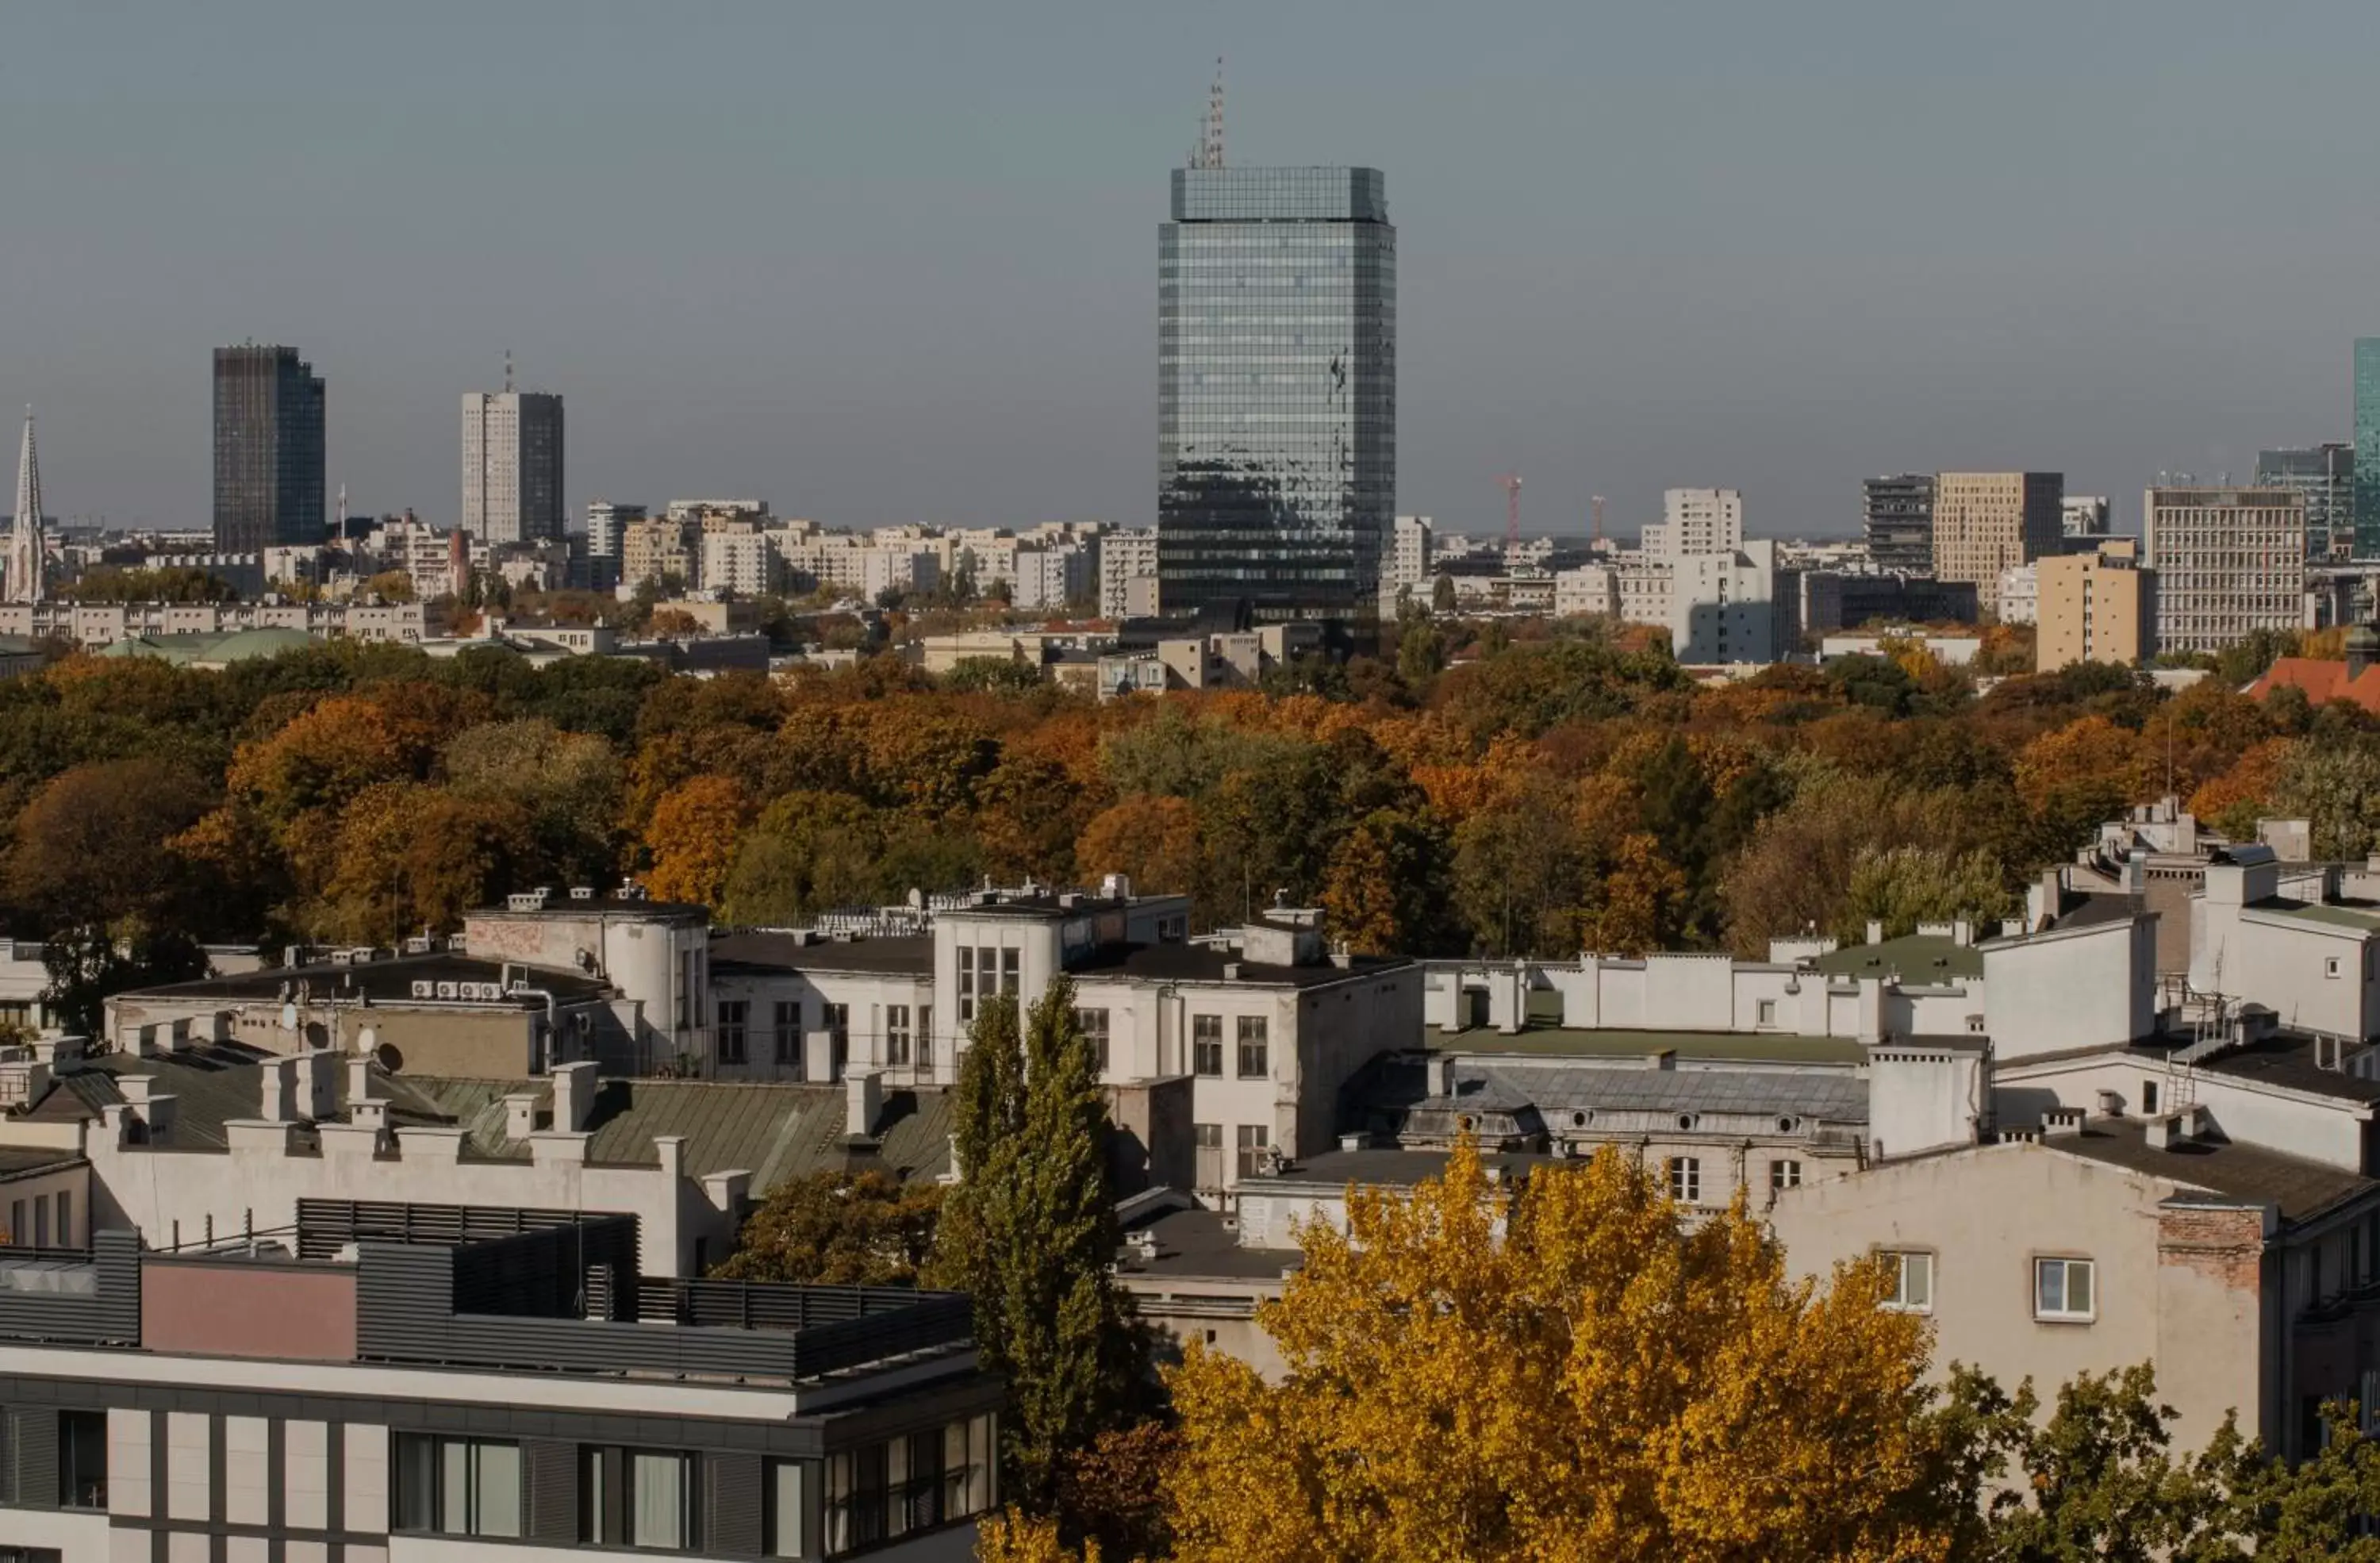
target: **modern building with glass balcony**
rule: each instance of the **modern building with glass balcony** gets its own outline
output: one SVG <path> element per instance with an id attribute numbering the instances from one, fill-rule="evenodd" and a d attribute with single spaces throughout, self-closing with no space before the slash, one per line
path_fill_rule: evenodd
<path id="1" fill-rule="evenodd" d="M 1380 554 L 1395 513 L 1395 231 L 1388 220 L 1383 174 L 1362 167 L 1223 167 L 1217 164 L 1172 171 L 1171 220 L 1160 231 L 1160 392 L 1159 598 L 1167 615 L 1242 602 L 1260 620 L 1357 618 L 1376 613 Z"/>

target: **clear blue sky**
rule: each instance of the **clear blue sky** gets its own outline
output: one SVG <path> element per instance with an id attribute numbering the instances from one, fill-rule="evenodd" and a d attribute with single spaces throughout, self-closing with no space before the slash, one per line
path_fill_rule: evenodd
<path id="1" fill-rule="evenodd" d="M 1887 468 L 2049 466 L 2131 515 L 2158 468 L 2249 473 L 2258 444 L 2348 436 L 2350 338 L 2380 330 L 2380 204 L 2370 102 L 2380 6 L 2188 0 L 1815 0 L 1690 4 L 798 4 L 792 0 L 405 0 L 405 4 L 26 0 L 0 27 L 0 404 L 38 403 L 50 508 L 125 522 L 204 524 L 209 513 L 209 348 L 247 337 L 296 343 L 329 379 L 331 474 L 364 510 L 455 511 L 457 394 L 498 382 L 503 348 L 570 405 L 570 501 L 750 493 L 831 523 L 1153 517 L 1155 231 L 1219 53 L 1227 56 L 1231 160 L 1382 166 L 1401 243 L 1401 508 L 1481 528 L 1501 522 L 1494 474 L 1522 471 L 1529 530 L 1582 528 L 1590 491 L 1633 529 L 1670 483 L 1740 486 L 1754 531 L 1843 529 L 1856 515 L 1858 479 Z"/>

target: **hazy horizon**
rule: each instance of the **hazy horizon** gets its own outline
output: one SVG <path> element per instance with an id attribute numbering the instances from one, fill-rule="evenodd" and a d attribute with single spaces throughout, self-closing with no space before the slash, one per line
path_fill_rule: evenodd
<path id="1" fill-rule="evenodd" d="M 570 503 L 746 493 L 833 525 L 1154 519 L 1156 231 L 1220 52 L 1227 57 L 1229 161 L 1381 167 L 1400 245 L 1400 509 L 1472 532 L 1501 527 L 1497 473 L 1522 472 L 1525 529 L 1583 535 L 1590 493 L 1609 495 L 1610 529 L 1633 533 L 1673 485 L 1738 487 L 1756 534 L 1840 533 L 1855 524 L 1861 477 L 1900 469 L 2049 467 L 2136 525 L 2140 490 L 2164 469 L 2248 479 L 2259 446 L 2350 437 L 2350 364 L 2380 216 L 2358 164 L 2361 58 L 2380 16 L 2339 2 L 2264 12 L 2192 0 L 1932 9 L 1876 3 L 1638 8 L 1219 6 L 1145 12 L 1082 6 L 795 7 L 729 0 L 678 10 L 565 0 L 357 10 L 285 4 L 88 4 L 14 13 L 0 68 L 0 406 L 37 406 L 47 508 L 115 525 L 204 527 L 210 518 L 210 349 L 249 338 L 294 344 L 328 380 L 330 478 L 358 511 L 455 514 L 459 395 L 499 385 L 508 347 L 522 383 L 568 399 Z"/>

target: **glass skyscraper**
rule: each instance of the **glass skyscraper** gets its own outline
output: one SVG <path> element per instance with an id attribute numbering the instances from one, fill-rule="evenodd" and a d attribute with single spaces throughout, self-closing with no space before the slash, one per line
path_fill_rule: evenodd
<path id="1" fill-rule="evenodd" d="M 2285 447 L 2259 451 L 2254 481 L 2259 488 L 2286 488 L 2303 494 L 2305 502 L 2308 560 L 2318 562 L 2348 559 L 2354 540 L 2356 461 L 2352 446 L 2335 442 L 2308 447 Z"/>
<path id="2" fill-rule="evenodd" d="M 1160 234 L 1160 480 L 1158 559 L 1160 608 L 1168 614 L 1245 600 L 1258 619 L 1352 618 L 1376 612 L 1380 554 L 1395 508 L 1395 233 L 1387 217 L 1383 174 L 1370 168 L 1192 166 L 1172 171 L 1172 218 Z"/>
<path id="3" fill-rule="evenodd" d="M 253 553 L 269 547 L 321 544 L 325 538 L 326 509 L 324 382 L 291 346 L 246 345 L 214 350 L 214 538 L 221 552 Z"/>
<path id="4" fill-rule="evenodd" d="M 2380 560 L 2380 338 L 2358 338 L 2354 344 L 2353 559 Z"/>

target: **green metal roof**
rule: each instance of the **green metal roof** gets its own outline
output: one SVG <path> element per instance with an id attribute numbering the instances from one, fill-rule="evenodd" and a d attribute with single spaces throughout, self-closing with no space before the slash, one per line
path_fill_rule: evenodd
<path id="1" fill-rule="evenodd" d="M 1952 938 L 1937 935 L 1911 935 L 1876 943 L 1849 946 L 1815 959 L 1815 969 L 1828 975 L 1852 978 L 1881 977 L 1897 973 L 1902 984 L 1912 985 L 1982 977 L 1984 966 L 1982 952 L 1973 944 L 1961 945 Z"/>
<path id="2" fill-rule="evenodd" d="M 2295 918 L 2364 932 L 2380 930 L 2380 908 L 2298 902 L 2277 899 L 2257 903 L 2253 910 L 2277 912 Z"/>

